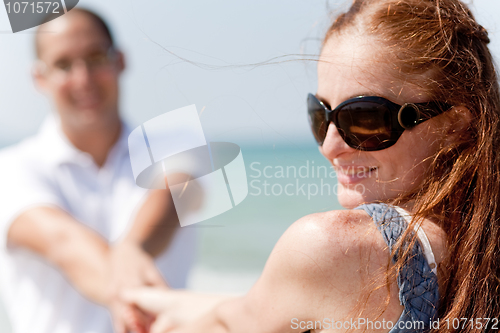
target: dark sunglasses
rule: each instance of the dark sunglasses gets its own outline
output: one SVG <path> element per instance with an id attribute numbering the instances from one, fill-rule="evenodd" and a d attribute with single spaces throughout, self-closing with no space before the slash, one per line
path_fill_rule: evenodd
<path id="1" fill-rule="evenodd" d="M 322 145 L 326 137 L 329 124 L 333 122 L 344 141 L 352 148 L 365 151 L 375 151 L 385 149 L 395 144 L 405 130 L 415 126 L 450 109 L 450 105 L 438 102 L 416 103 L 406 103 L 402 106 L 381 97 L 371 96 L 361 96 L 350 99 L 340 104 L 333 110 L 325 103 L 321 101 L 313 94 L 309 94 L 307 99 L 309 120 L 313 133 L 319 145 Z"/>

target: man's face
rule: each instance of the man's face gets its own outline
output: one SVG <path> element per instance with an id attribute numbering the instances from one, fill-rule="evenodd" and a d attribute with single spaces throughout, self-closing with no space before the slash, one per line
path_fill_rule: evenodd
<path id="1" fill-rule="evenodd" d="M 92 18 L 82 14 L 66 15 L 52 23 L 39 35 L 39 57 L 40 62 L 35 73 L 36 80 L 42 90 L 51 98 L 64 126 L 76 130 L 92 130 L 106 127 L 118 120 L 118 81 L 119 75 L 124 68 L 122 54 L 110 48 L 110 42 L 101 29 Z"/>

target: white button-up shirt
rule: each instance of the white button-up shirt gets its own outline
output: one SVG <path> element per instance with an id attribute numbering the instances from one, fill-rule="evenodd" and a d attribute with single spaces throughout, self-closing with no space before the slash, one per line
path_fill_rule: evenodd
<path id="1" fill-rule="evenodd" d="M 105 308 L 90 302 L 77 292 L 59 271 L 39 256 L 25 249 L 8 245 L 7 234 L 10 225 L 20 213 L 35 206 L 56 206 L 69 213 L 78 221 L 96 231 L 111 243 L 125 235 L 148 192 L 135 185 L 128 153 L 127 139 L 130 129 L 124 125 L 121 136 L 110 152 L 104 165 L 100 169 L 94 162 L 90 155 L 75 149 L 63 134 L 57 121 L 50 116 L 42 126 L 38 134 L 0 152 L 0 294 L 4 301 L 14 333 L 104 333 L 113 332 L 110 316 Z M 180 288 L 185 286 L 188 270 L 194 258 L 195 250 L 195 228 L 181 228 L 176 234 L 166 252 L 156 259 L 156 264 L 171 287 Z"/>

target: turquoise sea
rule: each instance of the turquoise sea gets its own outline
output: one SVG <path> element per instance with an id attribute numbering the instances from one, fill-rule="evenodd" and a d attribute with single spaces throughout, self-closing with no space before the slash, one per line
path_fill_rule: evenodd
<path id="1" fill-rule="evenodd" d="M 263 147 L 241 146 L 246 168 L 249 187 L 249 194 L 241 204 L 223 214 L 192 226 L 199 230 L 200 239 L 198 260 L 193 273 L 191 287 L 205 291 L 214 290 L 218 291 L 241 292 L 245 291 L 253 284 L 263 268 L 267 258 L 278 239 L 293 222 L 311 213 L 342 209 L 334 193 L 337 182 L 330 164 L 319 152 L 316 145 L 309 145 L 298 147 Z M 217 280 L 224 281 L 224 284 L 217 283 Z M 226 277 L 232 276 L 233 280 Z"/>

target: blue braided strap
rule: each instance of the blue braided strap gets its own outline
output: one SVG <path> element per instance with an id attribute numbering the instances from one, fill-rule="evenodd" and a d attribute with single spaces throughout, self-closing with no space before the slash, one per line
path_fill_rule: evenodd
<path id="1" fill-rule="evenodd" d="M 389 333 L 414 332 L 425 332 L 429 330 L 430 322 L 436 319 L 439 299 L 437 276 L 432 271 L 424 255 L 420 242 L 417 241 L 411 250 L 411 254 L 400 271 L 397 277 L 397 282 L 399 289 L 399 296 L 400 304 L 404 306 L 404 310 L 401 316 Z M 406 220 L 392 207 L 388 205 L 380 203 L 374 203 L 360 206 L 354 209 L 363 209 L 371 216 L 382 235 L 391 252 L 397 242 L 408 226 Z M 391 262 L 395 263 L 400 252 L 398 250 L 393 257 Z M 409 245 L 403 243 L 403 249 L 406 250 Z"/>

